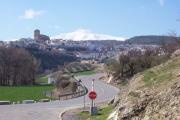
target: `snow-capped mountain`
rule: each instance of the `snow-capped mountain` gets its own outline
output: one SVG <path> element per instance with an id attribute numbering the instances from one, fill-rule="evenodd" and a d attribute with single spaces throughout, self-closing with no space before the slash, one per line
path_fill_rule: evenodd
<path id="1" fill-rule="evenodd" d="M 74 31 L 75 32 L 64 33 L 61 34 L 50 38 L 53 39 L 57 39 L 72 40 L 78 41 L 83 40 L 116 40 L 123 41 L 126 39 L 122 37 L 117 37 L 109 35 L 104 34 L 100 34 L 92 33 L 91 31 L 84 29 L 78 29 Z"/>

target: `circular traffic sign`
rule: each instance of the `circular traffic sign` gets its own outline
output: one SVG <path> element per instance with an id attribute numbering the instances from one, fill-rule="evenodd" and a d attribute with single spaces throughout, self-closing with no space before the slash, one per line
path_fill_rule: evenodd
<path id="1" fill-rule="evenodd" d="M 95 91 L 90 91 L 89 94 L 89 98 L 93 100 L 96 99 L 97 95 Z"/>

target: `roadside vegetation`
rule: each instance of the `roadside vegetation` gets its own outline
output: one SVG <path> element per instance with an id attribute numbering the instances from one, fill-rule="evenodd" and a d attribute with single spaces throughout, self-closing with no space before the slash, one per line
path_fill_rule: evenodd
<path id="1" fill-rule="evenodd" d="M 78 114 L 77 116 L 82 120 L 90 119 L 91 120 L 106 120 L 111 112 L 112 112 L 113 108 L 112 106 L 107 106 L 105 107 L 101 107 L 103 108 L 99 109 L 98 114 L 94 116 L 90 116 L 90 113 L 87 111 L 83 111 L 79 113 Z"/>

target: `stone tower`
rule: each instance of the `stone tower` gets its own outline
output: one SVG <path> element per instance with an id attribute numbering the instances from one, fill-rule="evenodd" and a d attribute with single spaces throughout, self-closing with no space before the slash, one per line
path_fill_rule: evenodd
<path id="1" fill-rule="evenodd" d="M 40 35 L 40 31 L 41 30 L 38 29 L 34 30 L 34 39 L 37 40 L 38 40 Z"/>

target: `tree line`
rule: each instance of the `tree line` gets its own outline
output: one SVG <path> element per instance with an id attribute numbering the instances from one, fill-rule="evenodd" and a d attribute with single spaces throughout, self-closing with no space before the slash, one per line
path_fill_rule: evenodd
<path id="1" fill-rule="evenodd" d="M 143 71 L 147 69 L 160 64 L 164 62 L 169 59 L 172 54 L 175 51 L 179 49 L 180 49 L 180 37 L 177 37 L 176 34 L 172 34 L 170 37 L 174 42 L 167 44 L 165 42 L 160 46 L 156 48 L 153 49 L 147 48 L 142 52 L 143 51 L 134 50 L 128 51 L 127 54 L 121 54 L 118 59 L 110 59 L 106 61 L 106 66 L 108 73 L 113 74 L 114 77 L 118 80 L 126 80 L 126 79 L 131 77 L 135 74 L 139 72 Z"/>
<path id="2" fill-rule="evenodd" d="M 23 49 L 17 48 L 4 47 L 0 47 L 0 85 L 6 86 L 7 85 L 17 86 L 20 85 L 31 85 L 35 84 L 35 74 L 37 70 L 38 66 L 38 64 L 35 58 L 28 52 Z"/>
<path id="3" fill-rule="evenodd" d="M 166 61 L 169 57 L 167 54 L 161 55 L 160 54 L 158 49 L 150 50 L 151 49 L 147 49 L 143 52 L 134 50 L 132 51 L 130 51 L 126 54 L 121 54 L 117 60 L 115 59 L 111 59 L 106 61 L 106 67 L 109 73 L 113 74 L 113 76 L 119 80 L 124 80 L 131 77 L 135 74 L 144 70 L 160 64 L 161 63 Z"/>

